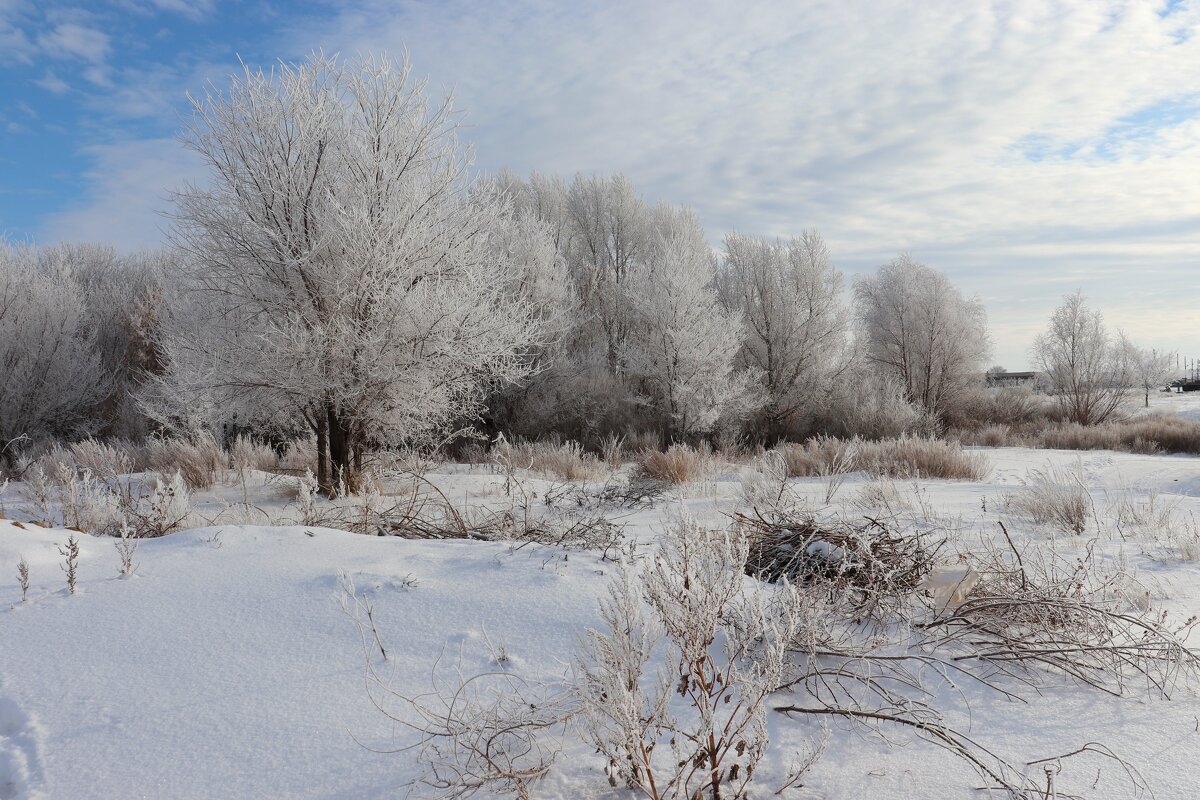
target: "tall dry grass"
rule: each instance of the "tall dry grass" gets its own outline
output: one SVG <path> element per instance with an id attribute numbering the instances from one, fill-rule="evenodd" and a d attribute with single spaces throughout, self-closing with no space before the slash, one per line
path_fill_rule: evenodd
<path id="1" fill-rule="evenodd" d="M 924 437 L 908 436 L 874 441 L 823 436 L 811 439 L 802 444 L 787 444 L 778 448 L 786 463 L 789 477 L 819 477 L 861 471 L 877 476 L 900 478 L 936 478 L 980 481 L 986 478 L 991 468 L 984 454 L 967 452 L 956 442 Z"/>
<path id="2" fill-rule="evenodd" d="M 1066 422 L 1041 422 L 1021 425 L 991 424 L 975 429 L 955 431 L 956 435 L 964 443 L 987 446 L 1019 446 L 1049 449 L 1080 450 L 1109 450 L 1145 454 L 1165 453 L 1200 454 L 1200 422 L 1172 416 L 1146 416 L 1089 426 Z"/>
<path id="3" fill-rule="evenodd" d="M 675 484 L 682 484 L 700 480 L 711 474 L 715 465 L 715 461 L 712 450 L 706 443 L 697 448 L 680 444 L 674 444 L 665 451 L 655 450 L 644 450 L 639 463 L 639 470 L 644 477 L 654 480 Z"/>
<path id="4" fill-rule="evenodd" d="M 601 480 L 608 472 L 608 465 L 594 454 L 585 451 L 577 441 L 560 442 L 551 441 L 532 442 L 524 440 L 499 442 L 490 453 L 491 461 L 506 469 L 521 469 L 566 480 Z"/>

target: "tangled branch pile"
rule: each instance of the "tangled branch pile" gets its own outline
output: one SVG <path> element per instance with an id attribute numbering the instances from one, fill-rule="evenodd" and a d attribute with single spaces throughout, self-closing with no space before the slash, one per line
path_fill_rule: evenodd
<path id="1" fill-rule="evenodd" d="M 946 538 L 919 531 L 901 531 L 884 521 L 868 518 L 861 524 L 845 522 L 821 523 L 812 515 L 792 518 L 777 514 L 764 514 L 756 509 L 749 514 L 735 514 L 735 525 L 748 539 L 748 556 L 745 566 L 746 574 L 774 584 L 785 577 L 791 583 L 806 587 L 818 582 L 858 591 L 866 599 L 898 599 L 913 593 L 932 570 Z"/>
<path id="2" fill-rule="evenodd" d="M 1127 576 L 1118 571 L 1105 575 L 1090 551 L 1083 557 L 1068 560 L 1049 548 L 1027 548 L 1011 565 L 1000 551 L 990 549 L 971 558 L 980 579 L 961 605 L 917 626 L 924 634 L 923 647 L 942 652 L 954 652 L 956 662 L 980 661 L 1002 670 L 1043 668 L 1070 676 L 1082 683 L 1115 696 L 1127 693 L 1131 681 L 1139 681 L 1149 693 L 1167 698 L 1178 682 L 1200 671 L 1200 656 L 1184 643 L 1199 619 L 1172 620 L 1167 612 L 1154 611 L 1137 587 L 1130 588 Z"/>

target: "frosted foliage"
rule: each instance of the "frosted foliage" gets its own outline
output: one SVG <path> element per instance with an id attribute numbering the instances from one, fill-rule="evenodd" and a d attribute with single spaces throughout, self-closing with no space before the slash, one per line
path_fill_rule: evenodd
<path id="1" fill-rule="evenodd" d="M 1133 347 L 1122 337 L 1110 334 L 1099 311 L 1089 307 L 1080 291 L 1065 297 L 1052 316 L 1047 330 L 1034 341 L 1033 354 L 1038 366 L 1047 376 L 1052 394 L 1069 419 L 1080 424 L 1098 424 L 1108 419 L 1120 410 L 1136 380 L 1136 354 Z"/>
<path id="2" fill-rule="evenodd" d="M 494 232 L 512 224 L 510 205 L 495 193 L 469 191 L 468 154 L 456 141 L 457 123 L 449 102 L 430 103 L 423 83 L 411 79 L 408 66 L 373 57 L 351 62 L 316 55 L 301 64 L 280 66 L 269 73 L 244 71 L 224 93 L 213 89 L 195 101 L 186 143 L 208 163 L 212 184 L 188 187 L 177 198 L 175 242 L 189 258 L 183 293 L 164 340 L 170 366 L 158 396 L 159 415 L 167 420 L 185 416 L 169 399 L 209 397 L 210 408 L 246 408 L 316 425 L 328 420 L 332 439 L 410 440 L 478 409 L 484 383 L 516 380 L 529 369 L 525 352 L 540 330 L 530 303 L 514 296 L 510 250 L 493 245 Z"/>
<path id="3" fill-rule="evenodd" d="M 858 322 L 867 360 L 884 374 L 900 380 L 910 401 L 935 414 L 944 415 L 955 401 L 980 379 L 990 347 L 986 326 L 986 315 L 981 302 L 967 298 L 942 274 L 904 255 L 881 267 L 876 273 L 855 282 Z"/>
<path id="4" fill-rule="evenodd" d="M 757 373 L 766 398 L 760 413 L 767 427 L 778 433 L 809 423 L 814 415 L 827 406 L 836 379 L 844 373 L 851 359 L 847 349 L 850 318 L 848 309 L 842 299 L 842 275 L 831 263 L 829 251 L 818 232 L 805 232 L 802 236 L 783 241 L 772 241 L 733 233 L 725 236 L 723 261 L 718 279 L 723 304 L 744 316 L 744 336 L 738 364 Z"/>
<path id="5" fill-rule="evenodd" d="M 740 319 L 721 308 L 713 287 L 714 259 L 704 240 L 702 230 L 690 213 L 677 212 L 647 263 L 633 268 L 626 291 L 632 333 L 623 349 L 625 369 L 659 419 L 668 438 L 711 431 L 723 415 L 740 412 L 751 404 L 746 374 L 736 369 L 735 360 L 743 338 Z"/>
<path id="6" fill-rule="evenodd" d="M 88 323 L 82 295 L 67 265 L 40 267 L 34 249 L 0 243 L 0 377 L 0 448 L 16 436 L 73 436 L 88 433 L 95 420 L 88 413 L 108 395 L 111 385 L 96 348 L 96 338 Z"/>

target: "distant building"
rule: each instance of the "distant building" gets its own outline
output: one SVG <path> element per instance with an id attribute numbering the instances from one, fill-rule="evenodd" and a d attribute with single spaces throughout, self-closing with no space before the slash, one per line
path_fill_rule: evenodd
<path id="1" fill-rule="evenodd" d="M 1024 385 L 1036 385 L 1041 377 L 1042 373 L 1036 371 L 1018 372 L 1009 372 L 989 372 L 986 376 L 986 384 L 990 387 L 998 387 Z"/>

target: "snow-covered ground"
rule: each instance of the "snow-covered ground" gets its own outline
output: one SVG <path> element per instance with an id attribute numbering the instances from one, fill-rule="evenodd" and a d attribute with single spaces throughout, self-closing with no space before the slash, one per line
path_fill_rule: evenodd
<path id="1" fill-rule="evenodd" d="M 467 674 L 500 668 L 536 680 L 562 678 L 581 634 L 597 622 L 597 602 L 613 573 L 613 564 L 594 553 L 496 542 L 414 541 L 313 527 L 219 524 L 140 542 L 135 575 L 121 579 L 113 539 L 83 536 L 77 595 L 67 595 L 58 550 L 71 532 L 13 522 L 30 519 L 15 483 L 0 498 L 0 605 L 0 800 L 43 798 L 362 798 L 402 796 L 417 770 L 412 752 L 387 752 L 412 742 L 374 707 L 365 687 L 363 646 L 358 629 L 342 609 L 339 571 L 369 597 L 389 659 L 386 666 L 395 689 L 412 694 L 428 690 L 435 663 L 459 665 Z M 1094 452 L 1082 453 L 1006 448 L 986 451 L 993 468 L 986 482 L 896 481 L 890 486 L 912 514 L 930 516 L 956 530 L 952 548 L 971 549 L 1003 519 L 1018 542 L 1055 540 L 1067 553 L 1091 541 L 1111 564 L 1122 564 L 1150 593 L 1153 606 L 1180 620 L 1200 611 L 1200 564 L 1183 558 L 1150 530 L 1118 536 L 1068 537 L 1007 512 L 1004 499 L 1048 464 L 1079 471 L 1101 513 L 1117 496 L 1173 503 L 1181 519 L 1200 512 L 1200 458 Z M 1191 687 L 1178 687 L 1171 701 L 1138 696 L 1112 698 L 1052 677 L 1027 703 L 1002 702 L 969 686 L 942 687 L 951 713 L 998 752 L 1019 763 L 1101 741 L 1138 768 L 1160 800 L 1200 794 L 1200 703 Z M 781 795 L 802 798 L 959 798 L 980 796 L 981 778 L 949 755 L 903 731 L 888 731 L 889 740 L 834 725 L 829 746 L 800 788 Z M 675 490 L 652 509 L 617 514 L 631 536 L 652 541 L 681 509 L 715 525 L 742 502 L 741 465 L 707 481 Z M 579 742 L 571 745 L 533 796 L 552 798 L 623 798 L 635 795 L 608 787 L 600 757 Z M 1059 789 L 1090 797 L 1134 797 L 1131 783 L 1111 760 L 1083 757 L 1064 762 Z M 817 730 L 776 716 L 771 717 L 772 746 L 752 797 L 768 797 Z M 456 503 L 500 502 L 503 480 L 485 469 L 447 466 L 428 476 Z M 267 515 L 287 512 L 287 478 L 227 484 L 197 498 L 213 507 L 247 497 Z M 835 491 L 831 504 L 846 515 L 859 514 L 866 477 L 854 475 Z M 820 504 L 829 490 L 825 479 L 801 479 L 794 484 Z M 21 603 L 15 565 L 23 557 L 31 568 L 29 599 Z"/>
<path id="2" fill-rule="evenodd" d="M 1150 396 L 1150 403 L 1149 408 L 1141 407 L 1142 413 L 1149 413 L 1170 414 L 1193 420 L 1200 420 L 1200 392 L 1179 393 L 1165 392 L 1152 392 Z M 1134 397 L 1134 402 L 1140 398 Z"/>

